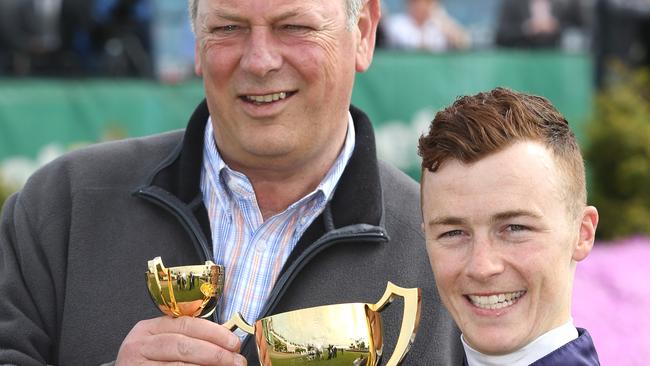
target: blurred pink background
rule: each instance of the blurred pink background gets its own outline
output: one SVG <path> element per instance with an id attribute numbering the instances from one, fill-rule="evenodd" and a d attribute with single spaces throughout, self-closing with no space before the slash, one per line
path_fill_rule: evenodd
<path id="1" fill-rule="evenodd" d="M 602 365 L 631 366 L 650 365 L 650 278 L 650 238 L 642 237 L 634 237 L 606 244 L 597 243 L 588 258 L 578 264 L 574 286 L 573 315 L 576 326 L 586 328 L 592 336 Z"/>

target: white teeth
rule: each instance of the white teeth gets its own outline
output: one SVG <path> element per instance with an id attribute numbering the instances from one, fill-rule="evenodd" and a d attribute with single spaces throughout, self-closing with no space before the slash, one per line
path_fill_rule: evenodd
<path id="1" fill-rule="evenodd" d="M 500 309 L 509 306 L 513 305 L 519 297 L 520 298 L 526 291 L 516 291 L 518 292 L 504 293 L 496 295 L 485 296 L 469 295 L 468 296 L 472 304 L 480 308 L 487 309 Z"/>
<path id="2" fill-rule="evenodd" d="M 281 93 L 276 93 L 264 95 L 252 96 L 246 96 L 245 98 L 250 101 L 257 103 L 268 103 L 284 99 L 288 96 L 286 92 L 279 92 Z"/>

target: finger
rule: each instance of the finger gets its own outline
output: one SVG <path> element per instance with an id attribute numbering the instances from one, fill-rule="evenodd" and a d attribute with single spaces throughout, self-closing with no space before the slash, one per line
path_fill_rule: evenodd
<path id="1" fill-rule="evenodd" d="M 164 333 L 162 334 L 152 335 L 146 344 L 141 348 L 140 352 L 144 358 L 152 361 L 165 362 L 177 362 L 210 366 L 235 365 L 246 365 L 246 361 L 243 356 L 235 352 L 232 352 L 207 341 L 190 337 L 177 333 Z"/>
<path id="2" fill-rule="evenodd" d="M 150 334 L 157 334 L 174 333 L 184 335 L 188 337 L 203 340 L 221 347 L 232 352 L 238 352 L 240 348 L 240 338 L 224 327 L 211 321 L 204 319 L 188 317 L 170 318 L 172 317 L 159 317 L 161 318 L 149 319 L 150 323 L 146 325 Z"/>

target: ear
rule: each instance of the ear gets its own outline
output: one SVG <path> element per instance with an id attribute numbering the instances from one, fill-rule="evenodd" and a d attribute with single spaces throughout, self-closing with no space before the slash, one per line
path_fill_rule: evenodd
<path id="1" fill-rule="evenodd" d="M 198 39 L 195 41 L 194 60 L 194 70 L 196 75 L 200 77 L 202 77 L 202 65 L 200 49 L 201 49 L 199 40 Z"/>
<path id="2" fill-rule="evenodd" d="M 580 261 L 586 258 L 589 254 L 593 247 L 595 239 L 595 234 L 599 218 L 598 212 L 596 208 L 592 206 L 587 206 L 583 211 L 582 218 L 580 224 L 580 229 L 579 238 L 572 257 L 576 261 Z"/>
<path id="3" fill-rule="evenodd" d="M 363 72 L 367 70 L 371 64 L 374 52 L 377 28 L 381 15 L 381 11 L 380 0 L 367 0 L 361 11 L 357 25 L 360 37 L 357 45 L 356 60 L 356 72 Z"/>

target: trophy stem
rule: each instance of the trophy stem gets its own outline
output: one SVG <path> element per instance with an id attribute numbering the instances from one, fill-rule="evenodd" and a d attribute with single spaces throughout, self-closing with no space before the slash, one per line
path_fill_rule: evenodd
<path id="1" fill-rule="evenodd" d="M 250 325 L 245 321 L 240 313 L 236 312 L 227 322 L 222 325 L 233 332 L 237 328 L 238 328 L 245 332 L 249 334 L 254 334 L 255 330 L 253 326 Z"/>

